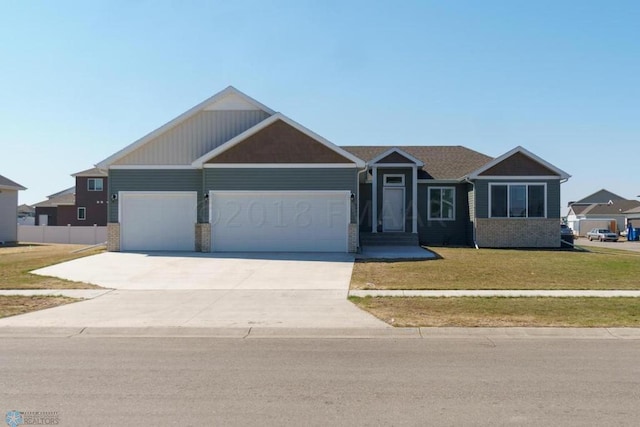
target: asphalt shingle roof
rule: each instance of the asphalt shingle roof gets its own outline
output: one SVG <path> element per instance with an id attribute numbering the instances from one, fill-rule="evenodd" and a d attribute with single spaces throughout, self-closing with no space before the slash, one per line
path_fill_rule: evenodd
<path id="1" fill-rule="evenodd" d="M 0 186 L 5 187 L 9 187 L 22 190 L 26 189 L 26 188 L 15 182 L 1 175 L 0 176 Z"/>
<path id="2" fill-rule="evenodd" d="M 459 179 L 481 167 L 493 159 L 493 158 L 462 146 L 342 146 L 341 148 L 353 154 L 363 160 L 367 162 L 392 148 L 397 148 L 407 153 L 423 162 L 424 165 L 418 178 L 444 179 Z"/>
<path id="3" fill-rule="evenodd" d="M 55 207 L 59 205 L 71 205 L 75 204 L 75 194 L 68 193 L 57 196 L 52 197 L 47 200 L 38 203 L 32 206 L 37 207 Z"/>

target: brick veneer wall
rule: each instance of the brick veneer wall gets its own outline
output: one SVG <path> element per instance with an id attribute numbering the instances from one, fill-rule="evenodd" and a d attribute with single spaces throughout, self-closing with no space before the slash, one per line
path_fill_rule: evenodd
<path id="1" fill-rule="evenodd" d="M 348 238 L 348 252 L 353 253 L 357 252 L 359 238 L 358 231 L 358 224 L 352 223 L 349 224 L 348 233 L 349 233 Z"/>
<path id="2" fill-rule="evenodd" d="M 211 252 L 211 223 L 198 223 L 195 227 L 195 251 L 200 252 Z"/>
<path id="3" fill-rule="evenodd" d="M 107 251 L 115 252 L 120 251 L 120 223 L 107 223 Z"/>
<path id="4" fill-rule="evenodd" d="M 476 218 L 476 240 L 479 247 L 521 247 L 554 248 L 560 247 L 560 230 L 559 225 L 560 221 L 556 218 L 552 219 L 541 218 L 531 219 L 510 219 L 502 218 L 498 219 L 486 218 Z"/>

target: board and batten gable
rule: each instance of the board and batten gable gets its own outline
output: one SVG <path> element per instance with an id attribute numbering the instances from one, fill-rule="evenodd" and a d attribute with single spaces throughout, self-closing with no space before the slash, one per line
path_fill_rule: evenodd
<path id="1" fill-rule="evenodd" d="M 203 203 L 202 180 L 202 170 L 198 169 L 111 169 L 109 172 L 109 178 L 108 182 L 109 190 L 109 222 L 114 223 L 119 222 L 118 215 L 118 199 L 113 200 L 113 195 L 117 195 L 121 191 L 198 191 L 198 206 L 206 205 Z M 203 209 L 198 209 L 198 222 L 202 222 Z M 153 211 L 148 214 L 153 216 Z"/>
<path id="2" fill-rule="evenodd" d="M 226 111 L 222 110 L 208 111 L 202 111 L 175 126 L 114 162 L 114 165 L 189 165 L 195 160 L 262 121 L 270 116 L 266 111 L 257 110 L 240 110 Z"/>

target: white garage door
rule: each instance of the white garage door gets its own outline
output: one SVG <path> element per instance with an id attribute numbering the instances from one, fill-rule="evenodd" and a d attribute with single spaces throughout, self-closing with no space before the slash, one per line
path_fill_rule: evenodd
<path id="1" fill-rule="evenodd" d="M 273 192 L 261 191 L 259 192 L 210 192 L 210 202 L 212 241 L 212 251 L 258 251 L 301 252 L 348 252 L 348 228 L 350 213 L 350 191 L 339 191 Z"/>
<path id="2" fill-rule="evenodd" d="M 119 192 L 119 211 L 121 242 L 121 250 L 195 251 L 195 224 L 197 220 L 197 192 Z"/>

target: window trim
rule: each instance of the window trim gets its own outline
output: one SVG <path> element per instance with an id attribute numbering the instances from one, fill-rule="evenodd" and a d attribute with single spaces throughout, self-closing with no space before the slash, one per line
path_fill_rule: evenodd
<path id="1" fill-rule="evenodd" d="M 402 186 L 403 188 L 405 185 L 405 175 L 403 174 L 384 174 L 383 177 L 383 186 L 388 187 L 398 187 Z M 400 177 L 402 182 L 398 183 L 389 183 L 387 182 L 387 178 L 397 178 Z"/>
<path id="2" fill-rule="evenodd" d="M 103 178 L 88 178 L 87 181 L 87 191 L 98 192 L 104 191 L 104 182 Z M 96 189 L 96 183 L 100 181 L 100 189 Z M 93 180 L 94 184 L 94 188 L 92 190 L 90 184 Z"/>
<path id="3" fill-rule="evenodd" d="M 78 207 L 77 210 L 77 220 L 81 220 L 82 221 L 86 220 L 87 217 L 86 212 L 86 207 Z M 82 212 L 83 212 L 83 216 L 82 218 L 80 214 Z"/>
<path id="4" fill-rule="evenodd" d="M 456 221 L 456 186 L 431 186 L 427 188 L 427 219 L 431 221 Z M 431 189 L 439 189 L 437 190 L 449 189 L 453 191 L 453 218 L 433 217 L 431 215 Z M 442 215 L 442 191 L 440 194 L 441 205 L 440 212 Z"/>
<path id="5" fill-rule="evenodd" d="M 488 185 L 488 195 L 487 218 L 502 219 L 516 219 L 521 220 L 540 219 L 544 219 L 548 218 L 548 207 L 547 182 L 490 182 Z M 520 217 L 514 217 L 510 216 L 510 186 L 526 186 L 525 195 L 526 216 Z M 529 186 L 542 186 L 544 189 L 544 215 L 539 217 L 529 217 Z M 507 211 L 507 216 L 492 216 L 492 186 L 507 186 L 507 203 L 506 207 Z"/>

